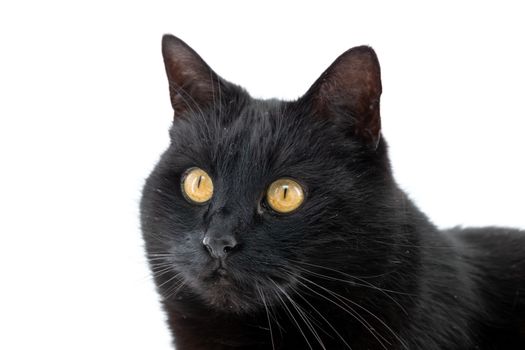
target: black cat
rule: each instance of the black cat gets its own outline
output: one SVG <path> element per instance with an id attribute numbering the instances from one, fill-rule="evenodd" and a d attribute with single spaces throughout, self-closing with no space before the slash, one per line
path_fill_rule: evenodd
<path id="1" fill-rule="evenodd" d="M 370 47 L 356 47 L 342 54 L 321 76 L 303 97 L 291 102 L 253 99 L 241 88 L 220 78 L 188 45 L 169 34 L 163 38 L 163 53 L 175 115 L 170 133 L 171 143 L 145 184 L 141 206 L 142 229 L 148 258 L 178 350 L 250 349 L 525 349 L 525 231 L 500 228 L 438 230 L 396 185 L 390 168 L 385 140 L 381 136 L 379 105 L 381 90 L 379 62 Z"/>

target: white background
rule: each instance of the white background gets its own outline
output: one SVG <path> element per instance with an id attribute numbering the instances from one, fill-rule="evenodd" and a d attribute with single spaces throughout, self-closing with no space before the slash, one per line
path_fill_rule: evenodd
<path id="1" fill-rule="evenodd" d="M 525 94 L 525 13 L 519 2 L 436 2 L 432 5 L 394 1 L 379 3 L 370 1 L 312 4 L 305 2 L 231 2 L 45 1 L 1 1 L 0 12 L 0 349 L 170 349 L 170 341 L 144 259 L 138 220 L 138 204 L 142 183 L 168 142 L 168 130 L 172 114 L 160 51 L 161 34 L 171 32 L 189 43 L 222 77 L 246 87 L 256 97 L 297 98 L 340 53 L 355 45 L 368 44 L 375 48 L 382 66 L 384 91 L 382 102 L 383 132 L 390 145 L 392 163 L 399 183 L 438 226 L 469 225 L 505 225 L 525 228 L 524 202 Z"/>

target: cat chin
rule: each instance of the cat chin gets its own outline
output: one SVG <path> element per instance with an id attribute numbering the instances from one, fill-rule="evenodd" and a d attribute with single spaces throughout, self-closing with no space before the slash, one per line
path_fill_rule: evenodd
<path id="1" fill-rule="evenodd" d="M 274 288 L 269 286 L 259 286 L 259 290 L 255 289 L 253 284 L 244 285 L 244 286 L 239 285 L 234 281 L 226 279 L 219 279 L 209 283 L 201 284 L 196 290 L 200 297 L 209 307 L 215 311 L 223 313 L 231 313 L 240 315 L 250 313 L 263 312 L 265 307 L 272 307 L 275 305 L 279 305 L 283 302 L 277 296 L 284 292 L 292 294 L 290 287 L 291 283 L 279 284 L 278 291 Z M 260 297 L 264 294 L 264 300 Z M 284 299 L 284 295 L 280 296 Z"/>
<path id="2" fill-rule="evenodd" d="M 230 280 L 221 278 L 201 285 L 195 290 L 209 307 L 219 312 L 241 314 L 252 312 L 260 307 L 256 300 L 255 295 L 247 291 L 243 291 Z"/>
<path id="3" fill-rule="evenodd" d="M 188 291 L 196 297 L 202 305 L 216 312 L 242 315 L 245 314 L 264 311 L 264 307 L 271 307 L 282 303 L 281 299 L 287 299 L 283 293 L 293 294 L 297 282 L 296 278 L 290 277 L 284 280 L 281 276 L 249 273 L 239 270 L 235 265 L 230 265 L 223 269 L 217 263 L 213 262 L 196 270 L 188 269 L 181 269 Z"/>
<path id="4" fill-rule="evenodd" d="M 206 299 L 210 307 L 214 309 L 219 312 L 228 313 L 240 314 L 244 314 L 253 312 L 259 308 L 259 305 L 254 303 L 253 299 L 243 298 L 228 292 L 216 292 L 211 295 L 208 295 Z"/>
<path id="5" fill-rule="evenodd" d="M 199 296 L 204 305 L 216 312 L 241 315 L 256 312 L 262 310 L 264 306 L 259 296 L 258 291 L 254 288 L 253 284 L 248 282 L 243 283 L 230 277 L 220 277 L 214 275 L 198 280 L 194 280 L 191 286 L 192 292 Z"/>

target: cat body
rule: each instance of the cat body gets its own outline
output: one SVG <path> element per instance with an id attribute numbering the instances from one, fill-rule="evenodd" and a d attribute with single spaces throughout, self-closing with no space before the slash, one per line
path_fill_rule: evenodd
<path id="1" fill-rule="evenodd" d="M 345 52 L 326 70 L 305 95 L 295 101 L 259 100 L 251 98 L 243 89 L 220 78 L 190 47 L 172 35 L 163 37 L 163 52 L 175 116 L 170 133 L 171 143 L 146 182 L 141 203 L 141 221 L 146 250 L 177 350 L 283 349 L 525 349 L 525 231 L 498 228 L 438 230 L 394 182 L 387 153 L 387 145 L 380 132 L 379 100 L 381 92 L 380 71 L 374 51 L 367 47 L 358 47 Z M 293 179 L 304 197 L 294 210 L 284 213 L 273 207 L 268 189 L 280 179 Z M 193 202 L 185 186 L 188 172 L 198 167 L 214 187 L 208 200 Z"/>

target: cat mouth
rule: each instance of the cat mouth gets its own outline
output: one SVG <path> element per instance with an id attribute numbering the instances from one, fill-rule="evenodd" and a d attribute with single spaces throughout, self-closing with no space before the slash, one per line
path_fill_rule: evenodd
<path id="1" fill-rule="evenodd" d="M 229 271 L 223 267 L 219 267 L 214 270 L 211 273 L 207 280 L 212 286 L 232 286 L 233 282 Z"/>
<path id="2" fill-rule="evenodd" d="M 207 283 L 208 287 L 205 293 L 205 297 L 210 306 L 211 306 L 217 310 L 228 312 L 242 313 L 251 309 L 252 307 L 251 303 L 243 297 L 243 293 L 240 293 L 238 288 L 232 279 L 226 276 L 220 276 L 217 274 Z"/>
<path id="3" fill-rule="evenodd" d="M 218 264 L 214 269 L 212 273 L 219 276 L 224 277 L 230 274 L 223 260 L 218 260 Z"/>
<path id="4" fill-rule="evenodd" d="M 236 313 L 240 314 L 252 311 L 254 308 L 252 293 L 250 286 L 241 282 L 243 281 L 237 279 L 239 271 L 235 271 L 221 263 L 217 262 L 213 267 L 206 275 L 201 278 L 200 294 L 205 299 L 209 306 L 219 311 L 230 313 Z"/>
<path id="5" fill-rule="evenodd" d="M 224 293 L 233 290 L 237 287 L 233 277 L 231 269 L 227 267 L 225 263 L 221 260 L 216 260 L 206 274 L 202 275 L 201 281 L 212 291 L 219 290 Z"/>

